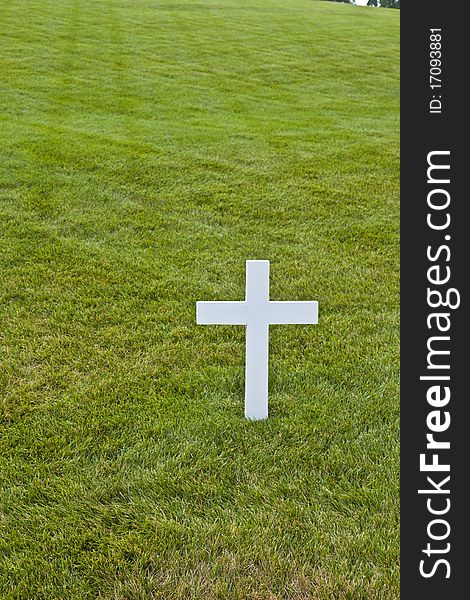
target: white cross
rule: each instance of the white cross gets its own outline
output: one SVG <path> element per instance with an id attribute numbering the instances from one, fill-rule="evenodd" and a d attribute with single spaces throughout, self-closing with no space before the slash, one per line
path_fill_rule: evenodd
<path id="1" fill-rule="evenodd" d="M 270 324 L 316 324 L 318 320 L 318 303 L 314 301 L 269 301 L 269 260 L 246 260 L 246 301 L 200 301 L 196 303 L 196 324 L 217 324 L 246 325 L 245 407 L 245 417 L 254 420 L 265 419 L 268 415 L 268 337 Z"/>

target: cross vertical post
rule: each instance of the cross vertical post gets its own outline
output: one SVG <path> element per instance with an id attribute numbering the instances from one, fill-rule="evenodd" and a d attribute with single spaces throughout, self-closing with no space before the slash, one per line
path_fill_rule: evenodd
<path id="1" fill-rule="evenodd" d="M 257 261 L 247 260 L 246 265 L 246 296 L 247 310 L 246 343 L 245 388 L 245 417 L 252 420 L 265 419 L 268 415 L 268 364 L 269 324 L 266 318 L 269 300 L 269 261 Z"/>

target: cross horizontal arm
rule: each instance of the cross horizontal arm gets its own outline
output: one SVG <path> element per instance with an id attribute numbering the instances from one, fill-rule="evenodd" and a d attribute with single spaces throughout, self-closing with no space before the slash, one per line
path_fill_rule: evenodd
<path id="1" fill-rule="evenodd" d="M 270 324 L 318 324 L 318 302 L 314 301 L 270 301 L 268 311 L 268 320 Z"/>
<path id="2" fill-rule="evenodd" d="M 242 301 L 198 301 L 196 304 L 196 320 L 197 324 L 209 324 L 246 325 L 246 302 Z"/>

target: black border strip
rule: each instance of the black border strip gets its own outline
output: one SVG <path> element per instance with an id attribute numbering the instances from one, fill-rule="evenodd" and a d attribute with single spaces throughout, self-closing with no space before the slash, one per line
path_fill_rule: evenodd
<path id="1" fill-rule="evenodd" d="M 467 481 L 470 476 L 470 423 L 468 407 L 470 400 L 465 383 L 465 373 L 470 371 L 466 312 L 468 293 L 470 250 L 466 241 L 470 237 L 465 216 L 470 199 L 464 184 L 468 169 L 465 163 L 469 153 L 464 144 L 470 128 L 465 104 L 468 73 L 468 3 L 431 0 L 424 2 L 408 0 L 401 7 L 401 437 L 401 597 L 405 599 L 463 598 L 466 594 L 466 581 L 470 568 L 467 564 L 469 528 L 466 510 L 470 503 Z M 442 88 L 430 88 L 430 58 L 431 29 L 441 29 Z M 440 291 L 444 296 L 451 287 L 458 291 L 460 306 L 454 309 L 442 306 L 433 309 L 428 302 L 428 288 Z M 450 449 L 426 449 L 429 427 L 443 427 L 448 416 L 451 420 L 448 429 L 434 435 L 433 439 L 450 442 Z M 440 464 L 450 464 L 450 472 L 420 470 L 420 456 L 424 452 L 428 465 L 436 452 Z M 435 169 L 427 179 L 428 157 L 432 151 L 449 151 L 449 155 L 433 155 L 432 161 L 450 165 L 450 171 Z M 449 340 L 437 339 L 430 342 L 433 349 L 449 350 L 450 354 L 428 356 L 427 344 L 432 336 L 448 336 Z M 450 322 L 448 332 L 438 331 L 436 317 L 427 322 L 428 315 L 438 312 L 449 314 L 439 321 L 443 328 Z M 430 100 L 442 100 L 441 112 L 430 113 Z M 431 222 L 439 226 L 451 219 L 447 228 L 434 230 L 426 221 L 431 212 Z M 441 210 L 430 208 L 427 202 L 447 204 L 447 193 L 450 198 L 449 205 Z M 420 380 L 420 376 L 449 376 L 450 380 Z M 447 404 L 440 403 L 446 385 L 451 395 Z M 430 283 L 429 278 L 444 279 L 451 272 L 448 283 Z M 429 401 L 428 391 L 431 386 L 439 386 L 429 398 L 436 400 L 434 407 Z M 448 509 L 443 515 L 431 514 L 429 508 L 436 511 Z M 451 304 L 457 304 L 456 292 L 451 294 Z M 435 490 L 436 493 L 418 493 L 419 489 Z M 434 294 L 430 300 L 438 305 L 438 295 Z M 432 364 L 451 368 L 430 368 L 429 358 Z M 450 492 L 437 494 L 436 486 Z M 433 103 L 434 110 L 438 110 L 438 102 Z M 433 479 L 434 485 L 427 480 L 427 475 Z"/>

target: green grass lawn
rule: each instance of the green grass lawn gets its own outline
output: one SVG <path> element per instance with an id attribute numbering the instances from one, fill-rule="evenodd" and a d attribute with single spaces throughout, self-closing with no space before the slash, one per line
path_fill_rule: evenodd
<path id="1" fill-rule="evenodd" d="M 0 8 L 0 290 L 1 424 L 0 599 L 99 599 L 258 599 L 398 598 L 399 506 L 398 300 L 399 82 L 399 11 L 302 0 L 7 0 Z M 270 346 L 270 419 L 254 423 L 243 419 L 244 327 L 195 326 L 196 300 L 242 300 L 245 293 L 245 259 L 270 259 L 272 300 L 319 300 L 318 326 L 272 326 Z"/>

